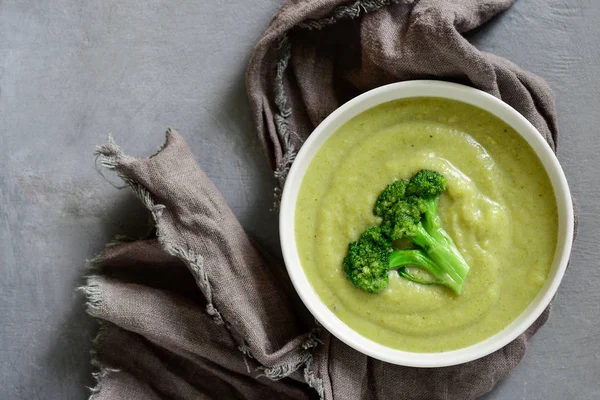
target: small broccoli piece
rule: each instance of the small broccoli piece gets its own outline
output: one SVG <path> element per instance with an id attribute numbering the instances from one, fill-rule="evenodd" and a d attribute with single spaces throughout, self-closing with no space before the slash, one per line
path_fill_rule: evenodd
<path id="1" fill-rule="evenodd" d="M 394 217 L 384 218 L 390 212 L 398 213 L 398 200 L 405 199 L 403 214 L 414 215 L 418 213 L 414 218 L 420 218 L 420 215 L 424 213 L 424 224 L 429 227 L 440 227 L 441 224 L 437 215 L 437 198 L 445 191 L 446 185 L 446 180 L 443 175 L 437 172 L 428 170 L 421 170 L 409 181 L 404 179 L 396 181 L 386 187 L 379 196 L 375 204 L 373 211 L 375 215 L 385 219 L 392 219 Z"/>
<path id="2" fill-rule="evenodd" d="M 388 185 L 383 191 L 382 191 L 377 200 L 375 204 L 373 212 L 375 216 L 384 217 L 392 206 L 405 197 L 406 189 L 408 185 L 409 181 L 405 180 L 398 180 Z"/>
<path id="3" fill-rule="evenodd" d="M 398 250 L 392 251 L 391 241 L 379 227 L 370 227 L 362 234 L 357 242 L 350 243 L 347 255 L 343 262 L 344 272 L 350 282 L 356 287 L 371 293 L 379 292 L 388 286 L 389 280 L 388 271 L 399 267 L 398 273 L 402 276 L 418 283 L 429 284 L 440 283 L 436 281 L 428 281 L 414 277 L 406 270 L 405 266 L 410 265 L 422 268 L 434 276 L 442 274 L 441 268 L 420 250 Z"/>
<path id="4" fill-rule="evenodd" d="M 422 215 L 426 209 L 426 204 L 422 199 L 416 198 L 402 198 L 392 205 L 382 217 L 382 221 L 381 226 L 382 230 L 387 236 L 393 240 L 397 240 L 403 237 L 407 237 L 412 235 L 417 227 L 416 223 L 420 221 Z"/>
<path id="5" fill-rule="evenodd" d="M 437 205 L 439 197 L 446 189 L 446 179 L 437 171 L 421 170 L 405 186 L 404 197 L 394 196 L 395 202 L 388 201 L 389 195 L 384 195 L 389 186 L 382 193 L 375 204 L 386 204 L 385 212 L 381 213 L 382 221 L 381 226 L 382 232 L 392 240 L 396 240 L 405 237 L 409 239 L 423 251 L 427 257 L 440 267 L 439 273 L 433 273 L 428 270 L 434 277 L 436 282 L 445 285 L 460 295 L 469 267 L 449 236 L 442 228 L 437 212 Z M 410 279 L 409 275 L 405 274 L 403 276 Z M 374 209 L 374 213 L 380 212 Z"/>
<path id="6" fill-rule="evenodd" d="M 440 196 L 446 189 L 446 180 L 443 175 L 435 171 L 427 170 L 419 170 L 410 180 L 407 185 L 405 193 L 407 197 L 436 198 Z"/>
<path id="7" fill-rule="evenodd" d="M 391 242 L 384 237 L 379 227 L 371 227 L 362 234 L 357 242 L 353 242 L 349 244 L 348 253 L 343 263 L 344 272 L 346 276 L 353 285 L 368 292 L 375 293 L 380 291 L 388 285 L 389 278 L 387 273 L 388 271 Z"/>
<path id="8" fill-rule="evenodd" d="M 378 227 L 372 227 L 365 230 L 360 236 L 359 241 L 364 242 L 368 242 L 372 243 L 378 247 L 387 248 L 391 247 L 391 242 L 388 236 L 385 235 L 382 230 Z"/>

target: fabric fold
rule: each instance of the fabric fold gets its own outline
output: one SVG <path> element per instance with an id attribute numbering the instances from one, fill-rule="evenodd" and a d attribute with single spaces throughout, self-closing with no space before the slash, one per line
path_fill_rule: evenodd
<path id="1" fill-rule="evenodd" d="M 276 194 L 276 203 L 295 155 L 317 124 L 338 107 L 360 93 L 388 83 L 418 79 L 439 79 L 470 85 L 500 98 L 515 108 L 535 126 L 554 150 L 557 142 L 557 129 L 554 100 L 551 90 L 543 80 L 502 58 L 476 49 L 463 35 L 477 29 L 511 6 L 514 0 L 461 0 L 449 2 L 442 0 L 362 0 L 347 2 L 330 0 L 313 2 L 289 1 L 274 18 L 255 49 L 247 71 L 247 90 L 259 137 L 279 184 Z"/>
<path id="2" fill-rule="evenodd" d="M 102 321 L 150 342 L 169 352 L 198 364 L 198 358 L 215 360 L 231 373 L 242 374 L 261 381 L 273 382 L 287 378 L 301 380 L 303 371 L 312 356 L 312 349 L 317 343 L 314 337 L 316 331 L 310 315 L 298 299 L 281 264 L 267 261 L 265 257 L 245 233 L 218 191 L 197 165 L 186 143 L 176 131 L 168 130 L 165 143 L 156 154 L 146 159 L 137 159 L 124 154 L 112 139 L 96 151 L 102 165 L 115 171 L 130 187 L 151 213 L 156 223 L 157 239 L 112 244 L 93 261 L 93 273 L 83 289 L 88 298 L 87 312 Z M 268 386 L 281 389 L 283 396 L 289 385 L 282 383 Z M 302 398 L 306 393 L 299 396 L 294 388 L 291 392 L 292 398 Z"/>

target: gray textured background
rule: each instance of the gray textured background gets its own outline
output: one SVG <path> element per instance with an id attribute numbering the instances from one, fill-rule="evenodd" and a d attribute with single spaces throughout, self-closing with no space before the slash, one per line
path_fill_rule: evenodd
<path id="1" fill-rule="evenodd" d="M 166 125 L 179 129 L 187 138 L 199 162 L 221 191 L 245 227 L 276 250 L 277 246 L 276 217 L 269 212 L 272 181 L 253 132 L 242 79 L 251 49 L 281 2 L 276 0 L 164 1 L 107 0 L 99 1 L 55 0 L 0 0 L 0 399 L 84 399 L 92 382 L 88 360 L 93 324 L 83 311 L 83 298 L 74 291 L 84 273 L 84 260 L 93 256 L 117 233 L 130 233 L 147 215 L 128 191 L 114 189 L 96 172 L 91 151 L 112 132 L 125 150 L 137 155 L 149 155 L 161 143 Z M 600 121 L 600 9 L 598 0 L 523 0 L 471 38 L 481 48 L 508 58 L 545 78 L 555 91 L 562 135 L 559 156 L 580 207 L 580 228 L 570 267 L 557 296 L 551 319 L 536 336 L 524 361 L 486 400 L 542 399 L 600 399 L 600 267 L 599 143 L 596 138 Z"/>

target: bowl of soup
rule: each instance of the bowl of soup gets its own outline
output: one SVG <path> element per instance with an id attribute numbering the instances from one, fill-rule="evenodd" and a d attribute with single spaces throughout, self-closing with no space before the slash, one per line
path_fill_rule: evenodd
<path id="1" fill-rule="evenodd" d="M 300 150 L 289 172 L 282 196 L 280 211 L 280 231 L 282 251 L 289 275 L 300 298 L 321 325 L 346 344 L 363 353 L 383 361 L 412 367 L 437 367 L 455 365 L 478 359 L 503 347 L 525 331 L 540 315 L 554 296 L 567 266 L 573 237 L 573 207 L 567 181 L 556 156 L 536 128 L 513 108 L 495 97 L 470 87 L 441 81 L 410 81 L 384 86 L 362 94 L 337 109 L 317 127 Z M 346 277 L 343 266 L 349 243 L 355 241 L 365 229 L 379 222 L 373 214 L 373 205 L 382 189 L 395 180 L 409 178 L 421 169 L 439 171 L 447 180 L 446 190 L 439 198 L 438 213 L 443 227 L 471 268 L 459 295 L 440 285 L 424 285 L 407 280 L 391 269 L 387 287 L 379 293 L 370 293 L 353 286 Z"/>

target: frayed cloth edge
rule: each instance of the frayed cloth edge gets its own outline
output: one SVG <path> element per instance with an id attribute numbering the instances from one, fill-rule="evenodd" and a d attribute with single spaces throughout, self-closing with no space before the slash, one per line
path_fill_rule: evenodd
<path id="1" fill-rule="evenodd" d="M 298 149 L 296 149 L 291 139 L 293 133 L 290 128 L 288 120 L 293 114 L 285 88 L 284 76 L 291 57 L 292 48 L 288 34 L 284 33 L 277 41 L 276 50 L 276 71 L 274 81 L 274 100 L 276 112 L 273 118 L 277 134 L 282 144 L 283 152 L 281 160 L 277 163 L 274 173 L 277 184 L 273 191 L 273 210 L 275 211 L 279 209 L 283 188 L 291 167 L 296 157 Z M 354 19 L 366 14 L 374 12 L 386 6 L 397 4 L 413 4 L 415 0 L 357 0 L 352 3 L 336 7 L 329 16 L 318 19 L 308 19 L 296 25 L 294 29 L 315 30 L 320 30 L 343 19 Z"/>
<path id="2" fill-rule="evenodd" d="M 212 290 L 210 286 L 206 272 L 203 265 L 204 261 L 201 255 L 197 254 L 191 250 L 174 244 L 167 239 L 161 224 L 161 219 L 165 206 L 161 204 L 156 204 L 153 199 L 151 193 L 143 186 L 133 180 L 123 172 L 122 167 L 124 163 L 135 161 L 133 157 L 126 155 L 116 144 L 112 136 L 109 136 L 107 143 L 98 147 L 95 153 L 101 164 L 108 169 L 114 170 L 117 174 L 132 190 L 136 196 L 146 207 L 151 213 L 156 225 L 157 235 L 158 241 L 166 252 L 182 260 L 194 274 L 197 283 L 205 295 L 207 302 L 206 310 L 216 323 L 220 324 L 224 323 L 222 316 L 214 306 L 212 299 Z M 166 146 L 167 140 L 165 142 L 151 157 L 158 155 Z M 173 131 L 169 128 L 166 133 L 167 138 Z"/>
<path id="3" fill-rule="evenodd" d="M 202 289 L 207 301 L 206 311 L 213 319 L 215 323 L 225 325 L 233 337 L 237 337 L 214 306 L 212 300 L 212 294 L 207 275 L 204 269 L 202 256 L 192 251 L 173 244 L 165 237 L 161 224 L 161 219 L 165 206 L 161 204 L 156 204 L 148 190 L 125 174 L 123 170 L 124 165 L 137 159 L 125 154 L 116 144 L 113 138 L 109 136 L 107 143 L 98 147 L 95 153 L 102 166 L 115 171 L 120 178 L 131 188 L 134 193 L 151 213 L 156 225 L 156 235 L 159 242 L 166 252 L 184 261 L 194 274 L 198 286 Z M 303 351 L 289 361 L 270 367 L 258 367 L 257 370 L 262 372 L 260 376 L 264 376 L 272 380 L 281 380 L 303 367 L 303 375 L 307 384 L 317 392 L 322 400 L 324 391 L 322 380 L 315 375 L 312 366 L 314 348 L 319 344 L 318 335 L 320 328 L 315 328 L 302 344 Z M 86 284 L 78 289 L 86 296 L 86 312 L 91 316 L 101 321 L 102 295 L 100 281 L 101 277 L 97 275 L 89 275 Z M 101 390 L 103 378 L 109 374 L 118 372 L 118 370 L 106 367 L 99 362 L 95 353 L 97 344 L 102 336 L 103 325 L 102 324 L 93 345 L 92 365 L 100 369 L 92 375 L 97 383 L 95 387 L 89 389 L 93 392 L 88 400 L 93 400 Z M 249 372 L 248 358 L 253 358 L 250 349 L 242 340 L 239 349 L 243 356 L 246 367 Z M 87 262 L 91 271 L 96 270 L 102 263 L 102 253 Z M 107 247 L 129 240 L 118 237 L 107 245 Z M 150 157 L 154 157 L 166 147 L 166 142 Z M 167 137 L 172 132 L 169 128 L 166 133 Z"/>

